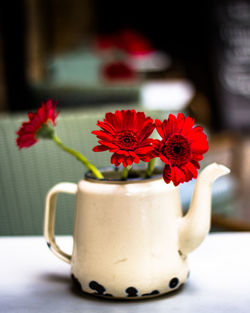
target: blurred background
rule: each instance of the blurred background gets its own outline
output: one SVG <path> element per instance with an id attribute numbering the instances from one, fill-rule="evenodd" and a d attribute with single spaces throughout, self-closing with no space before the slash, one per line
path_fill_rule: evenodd
<path id="1" fill-rule="evenodd" d="M 154 117 L 164 119 L 171 113 L 183 112 L 194 117 L 197 123 L 201 124 L 208 135 L 210 148 L 202 166 L 214 161 L 223 163 L 232 169 L 232 174 L 219 180 L 213 188 L 213 230 L 250 230 L 250 83 L 250 2 L 246 0 L 234 0 L 191 2 L 166 1 L 154 3 L 150 2 L 132 1 L 71 0 L 17 0 L 1 2 L 0 7 L 0 223 L 0 235 L 26 235 L 42 233 L 43 208 L 46 193 L 52 185 L 61 181 L 77 181 L 81 179 L 84 171 L 80 164 L 74 164 L 69 156 L 62 156 L 49 142 L 41 142 L 30 149 L 19 151 L 15 145 L 16 131 L 26 118 L 27 111 L 36 110 L 42 101 L 52 98 L 58 101 L 59 116 L 57 125 L 57 132 L 65 143 L 82 152 L 100 167 L 109 165 L 109 154 L 96 154 L 91 151 L 97 140 L 89 134 L 95 127 L 96 121 L 103 118 L 105 112 L 123 108 L 133 108 L 144 111 Z M 74 200 L 63 196 L 59 198 L 60 211 L 56 224 L 58 234 L 72 233 Z M 181 186 L 183 206 L 187 208 L 194 182 Z"/>

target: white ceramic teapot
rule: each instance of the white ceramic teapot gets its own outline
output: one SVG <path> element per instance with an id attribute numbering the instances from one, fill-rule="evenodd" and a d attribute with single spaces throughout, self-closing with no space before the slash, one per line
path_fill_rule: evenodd
<path id="1" fill-rule="evenodd" d="M 211 186 L 215 179 L 230 172 L 225 166 L 214 163 L 205 168 L 199 175 L 189 211 L 184 217 L 182 213 L 179 191 L 172 183 L 166 184 L 161 177 L 139 180 L 117 181 L 110 181 L 87 178 L 80 181 L 78 185 L 71 183 L 60 183 L 53 187 L 49 192 L 46 199 L 44 233 L 48 245 L 55 254 L 63 260 L 71 264 L 72 276 L 82 291 L 101 296 L 112 298 L 142 299 L 166 293 L 176 289 L 187 280 L 189 271 L 187 261 L 187 254 L 197 248 L 208 233 L 210 228 L 211 202 Z M 75 220 L 73 237 L 74 241 L 72 255 L 65 254 L 57 245 L 54 236 L 54 224 L 57 192 L 76 194 Z"/>

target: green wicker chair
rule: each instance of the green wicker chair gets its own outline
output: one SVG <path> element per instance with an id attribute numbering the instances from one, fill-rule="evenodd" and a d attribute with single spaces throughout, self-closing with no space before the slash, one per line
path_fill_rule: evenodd
<path id="1" fill-rule="evenodd" d="M 0 120 L 0 189 L 0 235 L 42 235 L 44 202 L 47 191 L 55 184 L 62 181 L 77 182 L 83 177 L 85 170 L 82 164 L 66 153 L 60 150 L 53 142 L 42 140 L 31 148 L 19 150 L 15 143 L 16 136 L 15 132 L 20 126 L 23 120 L 27 120 L 26 115 L 4 116 Z M 97 127 L 95 125 L 98 118 L 102 118 L 102 114 L 78 114 L 81 112 L 70 113 L 64 112 L 58 117 L 56 131 L 58 135 L 64 143 L 81 152 L 94 162 L 98 166 L 103 167 L 108 165 L 109 158 L 103 154 L 99 154 L 92 152 L 92 148 L 96 142 L 95 136 L 91 135 L 91 131 Z M 56 224 L 56 230 L 58 234 L 67 234 L 72 232 L 74 199 L 73 197 L 60 195 L 58 201 L 58 210 L 61 212 L 57 215 Z"/>
<path id="2" fill-rule="evenodd" d="M 41 235 L 43 230 L 43 214 L 45 198 L 47 191 L 55 184 L 63 181 L 74 182 L 78 182 L 83 176 L 86 171 L 82 164 L 66 153 L 60 150 L 53 142 L 42 140 L 31 148 L 19 150 L 15 144 L 16 136 L 15 132 L 17 131 L 23 121 L 27 120 L 26 112 L 25 114 L 20 114 L 0 116 L 0 230 L 0 235 Z M 91 151 L 97 141 L 96 137 L 90 133 L 92 130 L 97 129 L 96 123 L 98 119 L 102 119 L 107 111 L 121 108 L 103 107 L 101 109 L 91 110 L 77 110 L 73 111 L 65 110 L 60 114 L 57 120 L 56 132 L 65 144 L 81 152 L 98 167 L 110 166 L 110 152 L 95 153 Z M 69 195 L 59 195 L 58 200 L 58 213 L 56 219 L 56 234 L 72 234 L 74 215 L 74 197 Z M 167 116 L 169 112 L 150 112 L 150 116 L 161 118 Z"/>

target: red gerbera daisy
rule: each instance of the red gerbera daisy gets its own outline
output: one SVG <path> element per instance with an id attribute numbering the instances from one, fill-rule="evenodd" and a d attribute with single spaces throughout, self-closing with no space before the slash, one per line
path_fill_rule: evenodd
<path id="1" fill-rule="evenodd" d="M 155 122 L 156 128 L 163 140 L 154 140 L 154 156 L 159 156 L 164 163 L 166 164 L 164 169 L 163 176 L 166 183 L 173 181 L 174 185 L 176 186 L 193 178 L 197 178 L 197 169 L 200 169 L 199 161 L 203 159 L 203 154 L 208 151 L 208 144 L 206 136 L 203 132 L 202 127 L 194 127 L 194 120 L 190 117 L 185 118 L 183 114 L 179 113 L 176 118 L 174 115 L 170 114 L 168 120 L 161 121 L 157 120 Z"/>
<path id="2" fill-rule="evenodd" d="M 105 118 L 103 122 L 98 121 L 97 125 L 102 129 L 91 132 L 96 135 L 100 140 L 98 141 L 100 145 L 94 147 L 92 151 L 99 152 L 108 150 L 113 154 L 111 158 L 111 163 L 118 166 L 122 163 L 124 167 L 131 165 L 133 162 L 138 164 L 140 160 L 147 162 L 150 161 L 151 156 L 150 155 L 153 148 L 151 144 L 153 140 L 148 138 L 155 128 L 152 118 L 148 117 L 147 118 L 143 112 L 137 112 L 134 110 L 121 110 L 114 113 L 106 113 Z"/>
<path id="3" fill-rule="evenodd" d="M 20 149 L 23 148 L 27 148 L 33 145 L 38 141 L 38 137 L 45 137 L 50 138 L 53 133 L 53 129 L 49 125 L 50 122 L 55 127 L 55 121 L 58 115 L 56 112 L 56 107 L 57 103 L 53 104 L 53 100 L 49 100 L 45 103 L 42 103 L 41 107 L 37 111 L 36 113 L 29 112 L 28 115 L 29 121 L 23 123 L 21 127 L 17 132 L 18 137 L 16 140 L 17 145 Z"/>

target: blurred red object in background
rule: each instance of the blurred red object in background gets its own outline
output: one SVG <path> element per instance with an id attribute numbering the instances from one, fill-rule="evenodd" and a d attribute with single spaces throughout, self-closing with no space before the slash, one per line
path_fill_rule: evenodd
<path id="1" fill-rule="evenodd" d="M 113 61 L 115 62 L 108 63 L 104 65 L 103 66 L 101 69 L 101 74 L 102 76 L 105 80 L 114 82 L 115 81 L 128 81 L 133 80 L 136 78 L 136 74 L 134 70 L 127 64 L 125 62 L 119 61 Z"/>
<path id="2" fill-rule="evenodd" d="M 116 39 L 117 40 L 116 45 L 118 47 L 123 50 L 129 54 L 138 55 L 143 55 L 154 52 L 152 51 L 155 51 L 151 43 L 148 39 L 138 32 L 130 29 L 126 29 L 121 31 L 118 35 Z"/>

